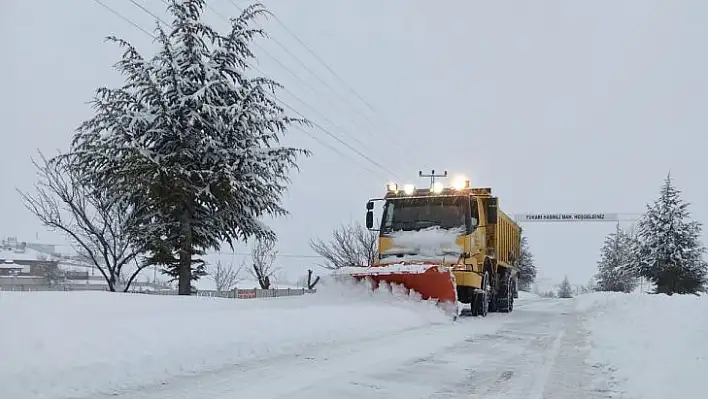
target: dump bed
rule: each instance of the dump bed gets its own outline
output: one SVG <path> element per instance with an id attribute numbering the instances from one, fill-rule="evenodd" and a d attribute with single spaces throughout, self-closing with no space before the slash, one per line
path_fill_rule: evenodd
<path id="1" fill-rule="evenodd" d="M 495 250 L 498 263 L 505 265 L 511 265 L 515 259 L 518 259 L 520 254 L 520 244 L 521 228 L 513 219 L 500 210 L 498 210 L 498 217 L 495 236 L 496 236 L 496 245 Z"/>

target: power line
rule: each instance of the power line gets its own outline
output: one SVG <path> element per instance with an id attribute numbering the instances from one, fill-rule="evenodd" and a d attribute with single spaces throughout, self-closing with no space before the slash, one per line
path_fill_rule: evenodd
<path id="1" fill-rule="evenodd" d="M 95 2 L 100 5 L 106 9 L 110 12 L 127 22 L 139 30 L 146 34 L 150 36 L 154 39 L 156 37 L 148 31 L 143 28 L 136 23 L 119 13 L 99 0 L 92 0 Z"/>
<path id="2" fill-rule="evenodd" d="M 385 122 L 400 132 L 400 129 L 397 128 L 379 112 L 352 87 L 348 84 L 320 57 L 293 32 L 273 13 L 269 13 L 283 29 L 297 41 L 302 46 L 336 78 L 364 103 L 370 109 Z M 371 120 L 337 92 L 334 88 L 323 80 L 319 75 L 314 72 L 299 58 L 294 54 L 276 38 L 271 37 L 271 40 L 275 43 L 302 66 L 302 67 L 342 100 L 346 104 L 366 118 L 372 124 Z M 305 81 L 286 66 L 281 61 L 266 50 L 257 43 L 253 44 L 261 50 L 281 67 L 315 93 L 320 94 L 313 86 Z M 347 132 L 339 126 L 330 121 L 308 104 L 296 97 L 299 102 L 311 109 L 336 128 L 371 152 L 376 152 L 355 137 Z M 207 3 L 206 7 L 223 20 L 230 23 L 230 20 Z M 139 8 L 156 18 L 161 22 L 169 26 L 169 24 L 141 6 L 138 5 Z M 240 13 L 244 10 L 233 0 L 228 0 Z M 402 144 L 397 140 L 392 140 L 387 136 L 383 136 L 389 139 L 391 144 L 398 145 Z M 249 65 L 252 68 L 260 72 L 266 77 L 268 77 L 264 72 L 253 66 Z M 328 98 L 327 103 L 335 108 L 337 108 Z M 429 169 L 429 165 L 423 160 L 423 166 Z M 164 4 L 169 5 L 168 0 L 161 0 Z M 287 89 L 282 88 L 293 96 L 296 96 Z M 261 28 L 265 29 L 261 24 L 255 21 Z M 349 120 L 356 124 L 355 120 L 351 118 Z M 371 136 L 371 131 L 367 129 L 367 133 Z M 135 4 L 135 0 L 130 1 Z M 398 178 L 397 174 L 393 173 Z"/>
<path id="3" fill-rule="evenodd" d="M 344 129 L 330 120 L 321 113 L 308 104 L 303 101 L 288 89 L 284 87 L 282 89 L 287 92 L 297 100 L 318 115 L 327 122 L 359 144 L 363 147 L 371 152 L 377 152 L 353 135 L 349 133 Z M 263 48 L 256 43 L 253 45 L 260 49 L 281 67 L 316 94 L 321 94 L 313 86 L 305 81 L 295 73 L 276 57 Z M 313 72 L 298 58 L 290 52 L 275 38 L 270 38 L 275 42 L 302 65 L 309 72 L 337 94 L 335 90 L 325 82 L 322 82 L 318 75 Z M 207 4 L 207 8 L 224 21 L 229 22 L 229 19 Z M 268 77 L 266 73 L 252 65 L 248 66 Z M 233 5 L 242 12 L 241 8 L 234 4 L 232 0 Z M 328 100 L 329 104 L 336 108 L 332 102 Z M 370 130 L 367 130 L 370 136 L 373 136 Z M 259 24 L 262 29 L 264 27 Z"/>
<path id="4" fill-rule="evenodd" d="M 373 160 L 358 150 L 342 140 L 328 130 L 324 128 L 320 125 L 315 122 L 311 122 L 313 125 L 323 132 L 336 140 L 371 163 L 377 166 L 383 170 L 397 177 L 397 173 L 391 171 L 377 162 Z M 302 118 L 305 118 L 305 116 L 282 101 L 276 97 L 274 99 L 282 105 L 298 115 Z"/>
<path id="5" fill-rule="evenodd" d="M 282 254 L 278 253 L 276 256 L 287 258 L 324 258 L 320 255 L 308 254 L 287 254 L 289 253 Z M 229 255 L 248 256 L 252 254 L 248 252 L 239 252 L 225 251 L 220 250 L 211 252 L 221 255 Z M 46 245 L 50 245 L 56 247 L 74 247 L 70 244 L 43 244 Z"/>
<path id="6" fill-rule="evenodd" d="M 138 3 L 134 0 L 129 0 L 130 2 L 148 14 L 152 16 L 159 21 L 167 25 L 167 23 L 165 22 L 160 18 L 145 7 Z"/>
<path id="7" fill-rule="evenodd" d="M 346 87 L 375 114 L 390 126 L 399 131 L 401 130 L 395 126 L 377 110 L 360 94 L 339 75 L 335 72 L 333 68 L 329 65 L 319 56 L 310 47 L 282 22 L 278 16 L 274 14 L 271 14 L 276 22 L 305 49 L 321 64 L 341 83 Z M 234 2 L 234 0 L 229 0 L 237 9 L 242 10 Z M 427 168 L 430 168 L 424 161 L 423 165 Z M 272 39 L 278 44 L 283 47 L 277 40 Z M 290 51 L 285 50 L 291 55 Z M 320 80 L 319 76 L 316 77 Z"/>
<path id="8" fill-rule="evenodd" d="M 315 122 L 310 122 L 315 126 L 326 134 L 330 136 L 371 163 L 385 171 L 394 175 L 397 175 L 384 167 L 344 141 Z M 147 35 L 154 39 L 156 38 L 155 36 L 135 23 L 131 20 L 104 4 L 99 0 L 94 0 L 113 13 L 140 30 Z M 301 117 L 307 119 L 304 115 L 293 108 L 286 103 L 276 97 L 273 99 L 297 114 Z M 131 0 L 131 2 L 161 22 L 168 26 L 171 26 L 163 20 Z M 262 73 L 265 77 L 269 77 L 265 73 L 256 67 L 246 64 L 250 67 Z M 288 92 L 301 102 L 307 105 L 307 104 L 289 91 Z M 372 172 L 371 170 L 365 168 L 367 171 Z M 310 137 L 315 138 L 314 136 L 310 135 Z M 323 143 L 322 142 L 316 139 L 318 142 Z"/>
<path id="9" fill-rule="evenodd" d="M 357 161 L 345 153 L 341 152 L 340 150 L 326 142 L 321 140 L 310 132 L 298 126 L 297 129 L 317 142 L 322 145 L 328 148 L 337 154 L 353 162 L 357 162 Z M 370 173 L 376 175 L 380 174 L 376 172 L 363 165 L 358 165 L 363 169 Z"/>
<path id="10" fill-rule="evenodd" d="M 399 177 L 396 173 L 391 171 L 362 152 L 358 150 L 315 122 L 310 122 L 316 127 L 323 132 L 371 163 L 386 172 L 394 176 Z M 299 102 L 308 108 L 327 122 L 342 131 L 344 130 L 334 123 L 325 116 L 292 92 L 286 88 L 282 87 L 283 90 L 289 94 Z M 307 119 L 303 114 L 296 110 L 286 103 L 276 97 L 273 97 L 274 100 L 298 115 L 302 118 Z M 270 79 L 259 67 L 245 63 L 245 64 Z M 345 132 L 343 133 L 366 148 L 367 146 L 355 137 Z M 158 17 L 151 13 L 150 14 L 169 27 L 170 25 Z M 287 69 L 278 59 L 271 55 L 271 57 Z M 212 12 L 217 12 L 211 8 Z M 140 8 L 146 11 L 142 6 Z M 310 137 L 315 138 L 311 134 Z M 129 0 L 134 3 L 134 0 Z"/>
<path id="11" fill-rule="evenodd" d="M 301 60 L 295 55 L 285 46 L 279 41 L 275 37 L 270 39 L 275 43 L 281 48 L 289 55 L 295 60 L 308 72 L 323 85 L 335 94 L 341 100 L 348 105 L 353 109 L 359 112 L 369 123 L 373 123 L 366 114 L 362 113 L 352 104 L 345 98 L 338 93 L 332 86 L 323 80 L 318 74 L 313 71 Z M 243 8 L 237 5 L 234 0 L 228 0 L 235 8 L 241 12 L 243 12 Z M 263 26 L 259 24 L 260 27 L 263 28 Z"/>
<path id="12" fill-rule="evenodd" d="M 293 32 L 277 17 L 277 15 L 273 14 L 274 20 L 290 35 L 303 47 L 321 64 L 341 83 L 346 87 L 358 98 L 372 111 L 376 114 L 383 119 L 380 113 L 366 100 L 355 90 L 348 84 L 320 57 Z M 232 2 L 234 0 L 229 0 Z"/>

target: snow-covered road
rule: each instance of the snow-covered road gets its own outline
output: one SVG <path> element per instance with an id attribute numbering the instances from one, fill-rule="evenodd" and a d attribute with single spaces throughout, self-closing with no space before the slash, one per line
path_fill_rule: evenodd
<path id="1" fill-rule="evenodd" d="M 671 395 L 683 398 L 699 397 L 708 390 L 708 346 L 704 342 L 708 329 L 708 297 L 601 293 L 584 294 L 572 299 L 543 299 L 524 292 L 512 314 L 491 314 L 485 318 L 464 317 L 454 323 L 435 306 L 404 295 L 393 295 L 386 290 L 370 293 L 365 287 L 323 286 L 317 294 L 299 297 L 246 300 L 80 292 L 0 293 L 0 399 L 162 399 L 193 398 L 223 399 L 256 397 L 260 399 L 367 398 L 574 398 L 660 399 Z"/>
<path id="2" fill-rule="evenodd" d="M 581 323 L 585 313 L 575 311 L 575 301 L 551 300 L 532 300 L 518 306 L 512 314 L 491 314 L 486 318 L 464 318 L 453 324 L 417 327 L 392 334 L 340 344 L 326 345 L 296 354 L 256 361 L 141 388 L 105 397 L 125 399 L 229 398 L 240 397 L 307 399 L 323 397 L 340 398 L 550 398 L 592 398 L 607 397 L 605 381 L 599 370 L 585 363 L 586 333 Z"/>

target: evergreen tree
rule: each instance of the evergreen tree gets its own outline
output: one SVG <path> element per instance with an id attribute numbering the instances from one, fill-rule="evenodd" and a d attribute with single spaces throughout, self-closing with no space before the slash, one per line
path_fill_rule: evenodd
<path id="1" fill-rule="evenodd" d="M 688 204 L 680 198 L 680 191 L 674 187 L 669 173 L 664 183 L 658 198 L 654 203 L 647 205 L 647 211 L 638 224 L 637 241 L 633 255 L 635 266 L 641 274 L 655 284 L 657 293 L 674 294 L 698 293 L 704 289 L 708 272 L 708 266 L 703 257 L 705 248 L 700 241 L 701 227 L 700 223 L 689 219 Z"/>
<path id="2" fill-rule="evenodd" d="M 521 237 L 521 242 L 520 255 L 517 263 L 520 269 L 519 282 L 519 290 L 528 291 L 535 280 L 537 273 L 532 253 L 530 252 L 526 235 Z"/>
<path id="3" fill-rule="evenodd" d="M 596 290 L 603 291 L 631 292 L 636 288 L 637 280 L 637 276 L 633 271 L 631 267 L 631 263 L 632 243 L 629 235 L 621 229 L 618 222 L 615 231 L 607 236 L 601 251 L 601 258 L 598 264 L 598 272 L 596 276 Z"/>
<path id="4" fill-rule="evenodd" d="M 559 298 L 572 298 L 573 296 L 573 290 L 571 285 L 567 277 L 568 276 L 566 276 L 561 284 L 559 288 L 558 295 Z"/>
<path id="5" fill-rule="evenodd" d="M 249 27 L 250 20 L 267 11 L 259 4 L 250 6 L 237 18 L 232 19 L 230 31 L 225 35 L 218 34 L 200 20 L 207 2 L 203 0 L 170 0 L 167 9 L 173 20 L 167 32 L 158 24 L 155 35 L 160 50 L 149 59 L 145 58 L 129 43 L 115 37 L 108 38 L 126 50 L 116 67 L 125 77 L 125 84 L 118 89 L 99 88 L 94 100 L 95 115 L 79 127 L 72 142 L 71 161 L 87 182 L 116 200 L 132 204 L 140 224 L 132 233 L 136 240 L 150 245 L 148 262 L 166 266 L 168 273 L 179 280 L 179 294 L 189 294 L 191 281 L 205 274 L 203 261 L 192 258 L 210 249 L 218 249 L 226 241 L 233 249 L 233 241 L 276 238 L 274 232 L 260 221 L 264 215 L 286 215 L 287 211 L 280 205 L 290 169 L 296 168 L 297 155 L 309 155 L 309 151 L 281 146 L 280 137 L 292 123 L 309 123 L 305 120 L 289 118 L 273 97 L 278 84 L 266 78 L 247 76 L 248 60 L 255 57 L 249 48 L 251 40 L 265 33 Z"/>

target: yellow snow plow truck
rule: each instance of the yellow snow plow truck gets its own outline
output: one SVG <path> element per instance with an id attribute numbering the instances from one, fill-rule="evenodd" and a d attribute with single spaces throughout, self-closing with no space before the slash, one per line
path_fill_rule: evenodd
<path id="1" fill-rule="evenodd" d="M 498 198 L 493 196 L 490 188 L 472 188 L 468 179 L 459 176 L 449 187 L 435 181 L 435 177 L 447 177 L 447 172 L 436 176 L 434 171 L 430 176 L 419 172 L 419 176 L 431 178 L 430 188 L 418 188 L 409 184 L 402 186 L 396 183 L 388 183 L 385 197 L 370 199 L 367 203 L 366 226 L 374 231 L 374 202 L 383 202 L 376 258 L 372 267 L 349 267 L 339 271 L 358 279 L 368 279 L 376 287 L 380 283 L 398 284 L 415 291 L 424 299 L 436 300 L 447 311 L 455 311 L 455 317 L 461 313 L 458 303 L 470 304 L 472 316 L 486 316 L 488 312 L 509 312 L 513 310 L 514 299 L 518 297 L 517 285 L 519 272 L 516 261 L 519 257 L 521 229 L 512 219 L 498 208 Z"/>

